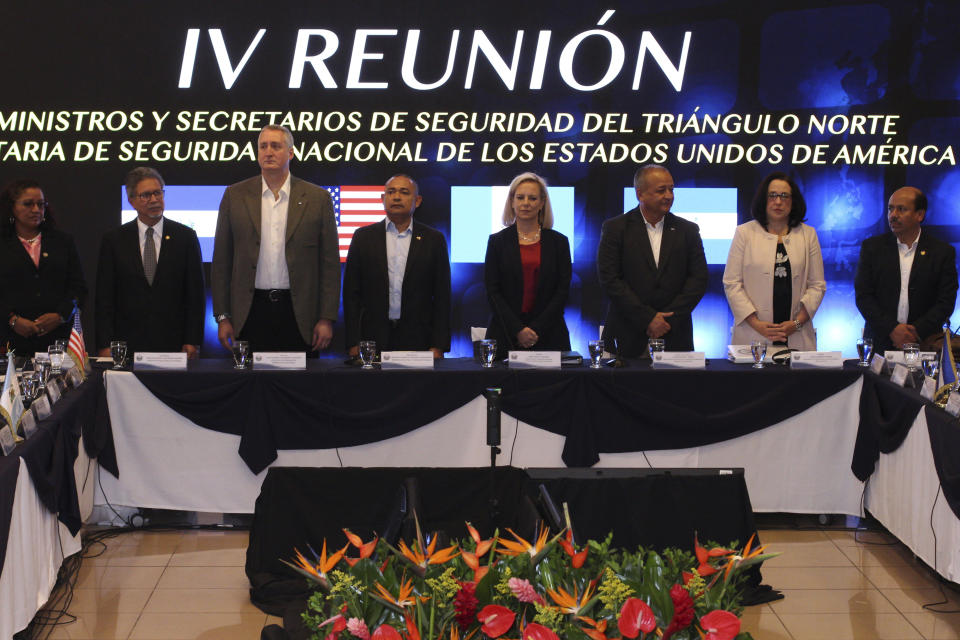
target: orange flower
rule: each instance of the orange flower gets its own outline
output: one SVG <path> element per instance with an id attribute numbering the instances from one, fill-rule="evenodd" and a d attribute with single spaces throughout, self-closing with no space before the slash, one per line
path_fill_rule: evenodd
<path id="1" fill-rule="evenodd" d="M 719 557 L 728 556 L 734 553 L 733 551 L 721 548 L 716 548 L 708 550 L 700 546 L 697 538 L 695 534 L 695 554 L 700 566 L 696 568 L 701 577 L 705 577 L 717 573 L 718 569 L 709 563 L 710 559 Z"/>
<path id="2" fill-rule="evenodd" d="M 412 580 L 407 579 L 401 583 L 399 592 L 396 598 L 382 585 L 379 582 L 374 584 L 377 592 L 374 596 L 389 604 L 393 605 L 402 609 L 411 606 L 415 605 L 415 600 L 411 595 L 413 591 L 413 585 Z"/>
<path id="3" fill-rule="evenodd" d="M 518 535 L 511 529 L 506 529 L 517 541 L 512 541 L 501 538 L 499 541 L 502 547 L 497 549 L 499 553 L 509 556 L 515 556 L 526 553 L 534 557 L 543 550 L 546 545 L 549 531 L 546 526 L 541 524 L 536 543 L 533 545 Z"/>
<path id="4" fill-rule="evenodd" d="M 315 564 L 309 561 L 299 550 L 295 549 L 296 557 L 296 562 L 292 563 L 281 559 L 281 561 L 305 576 L 317 582 L 325 588 L 329 588 L 326 574 L 333 569 L 343 556 L 349 545 L 345 545 L 342 549 L 334 553 L 328 558 L 326 542 L 324 539 L 321 553 L 318 558 L 315 551 L 311 547 L 310 550 L 319 562 Z"/>
<path id="5" fill-rule="evenodd" d="M 344 527 L 343 531 L 350 543 L 359 550 L 359 559 L 367 558 L 371 556 L 376 547 L 378 537 L 375 536 L 374 539 L 366 543 L 363 543 L 361 538 Z"/>
<path id="6" fill-rule="evenodd" d="M 604 619 L 596 621 L 588 617 L 578 616 L 577 619 L 582 621 L 591 626 L 593 628 L 582 628 L 581 630 L 593 640 L 607 640 L 605 633 L 607 627 L 608 621 Z"/>
<path id="7" fill-rule="evenodd" d="M 751 552 L 751 547 L 756 534 L 753 534 L 744 548 L 738 555 L 736 552 L 730 552 L 728 561 L 725 568 L 724 577 L 725 580 L 729 579 L 729 575 L 734 568 L 745 563 L 748 565 L 760 560 L 767 546 L 759 546 Z"/>
<path id="8" fill-rule="evenodd" d="M 576 552 L 573 542 L 572 530 L 567 529 L 565 537 L 558 540 L 558 543 L 571 558 L 571 566 L 577 570 L 582 567 L 587 557 L 589 547 L 584 547 L 580 552 Z"/>
<path id="9" fill-rule="evenodd" d="M 456 549 L 455 545 L 436 551 L 437 537 L 435 536 L 427 546 L 425 554 L 421 549 L 419 542 L 414 542 L 413 548 L 408 547 L 402 539 L 399 543 L 400 551 L 404 557 L 422 571 L 425 571 L 426 567 L 431 564 L 442 564 L 454 558 L 459 554 Z"/>
<path id="10" fill-rule="evenodd" d="M 480 535 L 470 522 L 466 522 L 466 524 L 469 534 L 476 544 L 476 548 L 474 552 L 477 558 L 481 557 L 487 553 L 494 543 L 494 538 L 483 540 Z"/>
<path id="11" fill-rule="evenodd" d="M 558 587 L 557 590 L 547 589 L 547 593 L 550 597 L 563 613 L 575 615 L 590 601 L 593 594 L 594 586 L 592 582 L 587 587 L 581 596 L 575 588 L 574 594 L 571 594 L 561 587 Z"/>

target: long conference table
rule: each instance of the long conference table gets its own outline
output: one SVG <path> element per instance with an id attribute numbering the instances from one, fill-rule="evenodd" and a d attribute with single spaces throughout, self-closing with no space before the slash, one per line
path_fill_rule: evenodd
<path id="1" fill-rule="evenodd" d="M 632 362 L 625 369 L 482 369 L 470 360 L 442 360 L 434 370 L 363 371 L 332 359 L 309 360 L 306 371 L 233 371 L 228 361 L 192 361 L 187 372 L 105 371 L 64 397 L 36 435 L 0 462 L 0 555 L 0 639 L 25 626 L 47 597 L 62 559 L 80 548 L 76 532 L 93 504 L 251 514 L 269 465 L 329 467 L 481 467 L 489 465 L 484 389 L 502 389 L 501 451 L 496 464 L 530 468 L 572 466 L 606 468 L 743 468 L 755 512 L 863 514 L 865 508 L 930 566 L 951 581 L 960 583 L 960 425 L 953 417 L 921 400 L 917 392 L 851 366 L 838 370 L 755 369 L 711 360 L 705 370 L 651 370 L 646 362 Z M 92 482 L 93 459 L 100 468 L 99 483 Z"/>

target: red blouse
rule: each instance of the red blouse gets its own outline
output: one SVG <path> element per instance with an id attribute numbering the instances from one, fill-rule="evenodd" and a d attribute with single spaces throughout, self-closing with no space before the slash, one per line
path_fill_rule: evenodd
<path id="1" fill-rule="evenodd" d="M 525 314 L 532 312 L 536 299 L 536 291 L 541 260 L 541 248 L 540 241 L 536 243 L 527 245 L 521 244 L 519 245 L 521 257 L 523 280 L 523 296 L 521 312 Z"/>

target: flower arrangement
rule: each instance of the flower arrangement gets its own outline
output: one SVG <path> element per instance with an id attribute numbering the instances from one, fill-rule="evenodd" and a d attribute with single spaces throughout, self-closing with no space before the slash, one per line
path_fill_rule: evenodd
<path id="1" fill-rule="evenodd" d="M 438 549 L 438 535 L 425 539 L 417 522 L 417 539 L 409 546 L 401 540 L 397 548 L 378 538 L 365 542 L 346 529 L 347 545 L 329 554 L 325 540 L 319 555 L 309 548 L 312 559 L 297 551 L 295 561 L 285 563 L 310 580 L 316 588 L 302 617 L 314 640 L 482 640 L 486 638 L 521 640 L 613 640 L 617 638 L 675 640 L 751 640 L 750 633 L 740 632 L 741 594 L 744 569 L 778 554 L 766 554 L 763 547 L 752 549 L 752 539 L 739 551 L 694 541 L 694 552 L 669 548 L 661 554 L 641 548 L 632 552 L 611 547 L 612 534 L 604 540 L 575 544 L 569 529 L 553 536 L 542 526 L 532 544 L 507 528 L 507 535 L 485 539 L 467 522 L 469 537 Z"/>

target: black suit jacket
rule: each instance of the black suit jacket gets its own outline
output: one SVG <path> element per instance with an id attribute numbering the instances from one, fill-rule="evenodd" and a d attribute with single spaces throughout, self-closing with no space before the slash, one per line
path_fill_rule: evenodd
<path id="1" fill-rule="evenodd" d="M 900 270 L 896 236 L 891 232 L 864 239 L 862 244 L 855 277 L 856 304 L 865 321 L 864 337 L 874 339 L 874 350 L 878 353 L 894 348 L 889 334 L 897 324 L 897 309 L 900 292 Z M 907 324 L 914 325 L 921 340 L 940 330 L 955 308 L 958 280 L 954 247 L 936 238 L 926 230 L 922 230 L 908 281 L 908 298 L 909 306 Z"/>
<path id="2" fill-rule="evenodd" d="M 55 312 L 68 319 L 72 317 L 75 302 L 82 307 L 86 297 L 87 290 L 75 244 L 71 236 L 54 230 L 42 231 L 40 265 L 35 267 L 30 257 L 15 234 L 0 238 L 0 316 L 3 320 L 3 342 L 9 341 L 19 356 L 32 357 L 36 351 L 45 351 L 54 340 L 68 338 L 72 324 L 68 321 L 47 335 L 24 339 L 11 330 L 8 323 L 10 315 L 14 314 L 32 320 L 46 313 Z"/>
<path id="3" fill-rule="evenodd" d="M 399 345 L 395 334 L 393 348 L 405 350 L 426 350 L 432 347 L 444 352 L 450 350 L 450 267 L 446 241 L 442 233 L 414 220 L 412 224 L 412 235 L 403 278 L 401 300 L 401 317 L 403 332 Z M 353 347 L 361 340 L 375 340 L 379 346 L 387 345 L 391 330 L 388 317 L 389 307 L 389 287 L 386 250 L 386 224 L 382 221 L 358 229 L 353 236 L 345 265 L 343 285 L 343 308 L 347 348 Z"/>
<path id="4" fill-rule="evenodd" d="M 514 224 L 489 237 L 485 260 L 485 284 L 492 313 L 486 336 L 497 340 L 498 358 L 506 356 L 507 351 L 519 349 L 516 340 L 517 332 L 528 326 L 538 334 L 538 341 L 533 350 L 570 350 L 569 334 L 564 318 L 564 308 L 568 297 L 572 271 L 568 238 L 562 234 L 551 229 L 543 229 L 541 233 L 541 261 L 533 310 L 526 317 L 521 313 L 524 288 L 518 233 Z"/>
<path id="5" fill-rule="evenodd" d="M 163 221 L 163 234 L 153 285 L 148 284 L 144 273 L 139 241 L 137 221 L 132 221 L 106 233 L 102 239 L 99 256 L 96 292 L 96 345 L 98 349 L 107 348 L 111 340 L 127 340 L 129 352 L 152 351 L 169 352 L 180 351 L 184 344 L 201 345 L 203 338 L 205 300 L 201 253 L 196 233 L 188 227 L 165 217 Z"/>
<path id="6" fill-rule="evenodd" d="M 666 320 L 672 328 L 664 337 L 667 350 L 689 351 L 694 349 L 691 313 L 707 290 L 708 270 L 698 226 L 671 213 L 665 215 L 661 242 L 659 266 L 654 260 L 643 216 L 638 207 L 603 223 L 597 261 L 600 285 L 610 300 L 603 333 L 606 349 L 614 352 L 613 338 L 617 340 L 621 355 L 633 357 L 646 352 L 647 327 L 657 312 L 674 312 Z"/>

